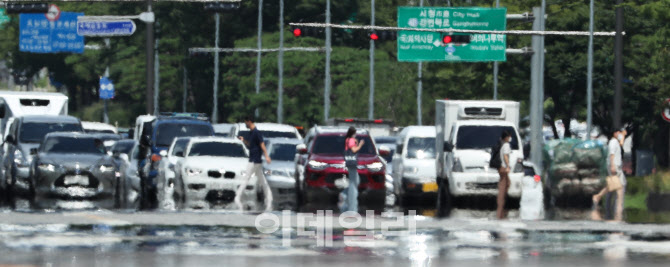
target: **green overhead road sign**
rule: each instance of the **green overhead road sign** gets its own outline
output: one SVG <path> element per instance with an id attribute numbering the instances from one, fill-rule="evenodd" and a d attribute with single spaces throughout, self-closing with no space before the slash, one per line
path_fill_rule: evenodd
<path id="1" fill-rule="evenodd" d="M 462 61 L 473 62 L 506 61 L 506 36 L 501 34 L 470 34 L 470 43 L 455 43 L 443 44 L 443 35 L 463 35 L 463 33 L 450 33 L 417 31 L 399 31 L 397 40 L 398 54 L 398 61 L 416 62 L 423 61 L 443 61 L 458 62 Z M 483 30 L 495 30 L 504 31 L 506 27 L 506 8 L 453 8 L 431 7 L 398 7 L 398 27 L 428 29 Z"/>
<path id="2" fill-rule="evenodd" d="M 4 8 L 0 8 L 0 28 L 4 28 L 3 27 L 4 24 L 9 22 L 10 18 L 9 17 L 6 13 Z"/>

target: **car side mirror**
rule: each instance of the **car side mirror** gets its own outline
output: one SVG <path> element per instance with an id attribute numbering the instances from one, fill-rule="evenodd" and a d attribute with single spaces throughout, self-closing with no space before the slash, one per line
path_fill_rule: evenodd
<path id="1" fill-rule="evenodd" d="M 445 143 L 444 144 L 444 151 L 451 152 L 453 151 L 454 145 L 450 143 L 452 142 L 447 142 Z"/>
<path id="2" fill-rule="evenodd" d="M 307 150 L 306 145 L 302 144 L 300 144 L 296 146 L 296 150 L 298 154 L 306 154 L 307 152 Z"/>
<path id="3" fill-rule="evenodd" d="M 379 148 L 379 154 L 384 157 L 389 156 L 391 153 L 390 149 L 387 147 L 383 146 Z"/>
<path id="4" fill-rule="evenodd" d="M 36 155 L 38 153 L 38 149 L 36 148 L 31 148 L 30 151 L 30 155 Z"/>
<path id="5" fill-rule="evenodd" d="M 11 143 L 15 143 L 15 139 L 13 135 L 9 134 L 11 135 L 7 135 L 6 139 L 5 137 L 5 142 Z"/>
<path id="6" fill-rule="evenodd" d="M 121 153 L 118 157 L 122 160 L 126 162 L 129 162 L 129 158 L 127 154 L 125 153 Z"/>
<path id="7" fill-rule="evenodd" d="M 166 157 L 168 154 L 166 150 L 161 150 L 159 153 L 160 156 L 162 157 Z"/>

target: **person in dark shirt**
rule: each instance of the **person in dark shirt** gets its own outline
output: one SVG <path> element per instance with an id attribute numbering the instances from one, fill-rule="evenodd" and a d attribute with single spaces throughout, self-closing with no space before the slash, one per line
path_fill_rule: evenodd
<path id="1" fill-rule="evenodd" d="M 247 147 L 249 151 L 249 161 L 243 179 L 243 183 L 237 190 L 235 197 L 235 202 L 241 211 L 244 211 L 244 207 L 241 202 L 241 197 L 252 175 L 255 175 L 258 179 L 257 184 L 260 184 L 263 188 L 265 196 L 265 206 L 266 211 L 272 211 L 272 192 L 263 173 L 262 160 L 261 156 L 264 155 L 268 164 L 270 164 L 271 160 L 267 152 L 262 135 L 255 125 L 253 118 L 250 117 L 245 119 L 245 124 L 250 130 L 249 136 L 246 140 L 241 136 L 237 136 Z"/>

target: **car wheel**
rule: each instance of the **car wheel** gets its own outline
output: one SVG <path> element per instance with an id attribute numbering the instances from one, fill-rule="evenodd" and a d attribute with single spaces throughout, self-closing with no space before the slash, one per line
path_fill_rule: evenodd
<path id="1" fill-rule="evenodd" d="M 450 193 L 448 181 L 445 179 L 441 179 L 437 178 L 439 179 L 438 184 L 438 190 L 436 207 L 438 215 L 438 217 L 448 217 L 453 207 L 454 200 Z"/>

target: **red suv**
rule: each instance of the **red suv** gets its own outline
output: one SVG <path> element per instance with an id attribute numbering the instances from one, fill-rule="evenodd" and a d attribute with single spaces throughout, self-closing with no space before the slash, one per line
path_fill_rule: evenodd
<path id="1" fill-rule="evenodd" d="M 325 205 L 331 207 L 337 203 L 339 193 L 343 190 L 336 188 L 334 181 L 348 175 L 344 160 L 345 137 L 348 128 L 338 127 L 315 127 L 308 132 L 305 138 L 305 144 L 298 145 L 297 150 L 299 155 L 296 160 L 296 189 L 299 206 L 304 206 L 308 205 L 321 204 L 320 209 Z M 359 209 L 364 210 L 369 209 L 382 210 L 384 206 L 386 193 L 385 182 L 385 164 L 379 154 L 390 153 L 386 150 L 378 151 L 373 140 L 366 130 L 359 130 L 356 135 L 357 139 L 365 142 L 358 154 L 358 172 L 360 180 L 359 187 Z"/>

